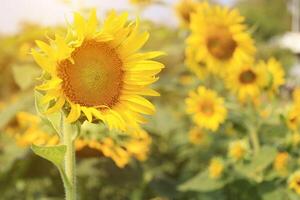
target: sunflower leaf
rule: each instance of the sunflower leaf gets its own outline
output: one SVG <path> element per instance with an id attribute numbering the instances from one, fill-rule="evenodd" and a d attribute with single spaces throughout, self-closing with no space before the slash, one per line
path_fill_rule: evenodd
<path id="1" fill-rule="evenodd" d="M 39 156 L 51 162 L 55 165 L 56 165 L 60 170 L 62 165 L 66 151 L 66 147 L 65 145 L 61 145 L 45 147 L 34 145 L 32 145 L 31 148 L 34 153 Z"/>

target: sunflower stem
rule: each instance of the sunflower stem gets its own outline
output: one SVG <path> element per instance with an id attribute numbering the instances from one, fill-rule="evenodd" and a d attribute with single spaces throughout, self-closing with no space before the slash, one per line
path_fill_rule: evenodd
<path id="1" fill-rule="evenodd" d="M 259 153 L 260 147 L 259 139 L 257 133 L 257 131 L 250 129 L 250 139 L 252 143 L 253 147 L 254 154 L 257 155 Z"/>
<path id="2" fill-rule="evenodd" d="M 76 200 L 76 173 L 75 169 L 76 164 L 75 155 L 74 141 L 75 141 L 72 136 L 73 135 L 71 125 L 68 124 L 63 122 L 63 143 L 67 148 L 65 156 L 64 165 L 64 171 L 66 175 L 67 181 L 64 181 L 65 193 L 65 199 L 68 200 Z"/>

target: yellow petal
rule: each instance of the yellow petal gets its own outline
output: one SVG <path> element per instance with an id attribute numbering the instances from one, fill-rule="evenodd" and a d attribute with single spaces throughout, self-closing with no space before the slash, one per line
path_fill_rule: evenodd
<path id="1" fill-rule="evenodd" d="M 34 49 L 32 49 L 31 53 L 37 63 L 42 69 L 51 74 L 54 74 L 55 70 L 55 66 L 54 63 L 50 62 L 48 58 L 44 56 L 39 53 Z"/>
<path id="2" fill-rule="evenodd" d="M 146 112 L 146 108 L 148 113 L 152 113 L 152 115 L 155 111 L 155 108 L 153 104 L 151 102 L 144 98 L 140 96 L 136 95 L 129 95 L 121 98 L 123 99 L 121 100 L 128 101 L 135 104 L 140 105 L 140 108 L 144 107 L 143 111 L 140 112 Z M 137 105 L 136 108 L 138 107 Z"/>
<path id="3" fill-rule="evenodd" d="M 35 41 L 37 45 L 44 53 L 50 57 L 54 58 L 53 57 L 53 50 L 50 45 L 49 45 L 42 41 L 38 40 Z"/>
<path id="4" fill-rule="evenodd" d="M 141 53 L 137 53 L 132 55 L 127 58 L 128 61 L 132 61 L 139 60 L 137 61 L 151 59 L 161 56 L 166 55 L 166 53 L 161 51 L 152 51 L 154 52 Z"/>
<path id="5" fill-rule="evenodd" d="M 91 12 L 89 20 L 88 19 L 86 30 L 87 28 L 86 33 L 86 35 L 89 37 L 91 37 L 96 31 L 98 24 L 97 16 L 96 13 L 96 9 L 93 9 Z"/>
<path id="6" fill-rule="evenodd" d="M 67 122 L 70 123 L 74 122 L 79 118 L 81 113 L 80 106 L 81 105 L 75 104 L 70 103 L 71 107 L 70 113 L 68 115 L 66 119 Z"/>
<path id="7" fill-rule="evenodd" d="M 81 107 L 81 109 L 87 118 L 88 121 L 91 122 L 92 122 L 92 118 L 93 118 L 92 114 L 89 108 L 85 107 Z"/>
<path id="8" fill-rule="evenodd" d="M 60 97 L 55 103 L 55 105 L 48 109 L 45 113 L 46 114 L 50 114 L 58 111 L 62 108 L 65 103 L 65 99 L 62 97 Z"/>
<path id="9" fill-rule="evenodd" d="M 45 104 L 50 102 L 51 100 L 56 99 L 59 95 L 60 97 L 61 91 L 59 90 L 51 90 L 47 91 L 46 95 L 44 95 L 41 99 L 41 104 Z"/>
<path id="10" fill-rule="evenodd" d="M 37 90 L 41 90 L 42 91 L 54 89 L 56 88 L 61 84 L 62 80 L 58 78 L 54 78 L 45 83 L 41 85 L 37 86 L 36 87 Z"/>

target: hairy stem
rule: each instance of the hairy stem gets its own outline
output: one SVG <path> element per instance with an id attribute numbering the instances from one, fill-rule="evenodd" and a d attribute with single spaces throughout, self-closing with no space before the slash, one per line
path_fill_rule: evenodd
<path id="1" fill-rule="evenodd" d="M 250 139 L 253 146 L 254 154 L 257 155 L 259 153 L 260 149 L 260 144 L 259 139 L 257 133 L 257 131 L 252 129 L 250 129 Z"/>
<path id="2" fill-rule="evenodd" d="M 66 200 L 76 200 L 76 171 L 75 164 L 76 166 L 75 155 L 74 140 L 72 136 L 73 135 L 71 125 L 64 123 L 63 126 L 63 143 L 67 148 L 65 156 L 64 169 L 69 184 L 65 183 L 64 184 L 65 188 Z"/>

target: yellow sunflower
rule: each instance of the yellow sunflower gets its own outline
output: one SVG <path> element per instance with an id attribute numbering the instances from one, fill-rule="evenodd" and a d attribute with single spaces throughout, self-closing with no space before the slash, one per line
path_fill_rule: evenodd
<path id="1" fill-rule="evenodd" d="M 261 61 L 259 62 L 257 67 L 259 68 L 266 69 L 268 74 L 269 74 L 269 82 L 267 82 L 267 88 L 270 88 L 271 91 L 277 92 L 280 86 L 282 86 L 285 82 L 285 73 L 282 66 L 276 59 L 272 58 L 270 58 L 267 62 Z"/>
<path id="2" fill-rule="evenodd" d="M 289 129 L 294 131 L 298 130 L 300 123 L 300 114 L 299 116 L 300 110 L 300 105 L 296 104 L 294 104 L 289 108 L 289 112 L 288 110 L 286 121 L 287 119 L 287 125 Z"/>
<path id="3" fill-rule="evenodd" d="M 193 144 L 198 145 L 204 143 L 204 142 L 206 138 L 206 134 L 201 128 L 197 127 L 193 127 L 189 132 L 189 141 Z"/>
<path id="4" fill-rule="evenodd" d="M 212 158 L 209 165 L 208 169 L 209 173 L 209 177 L 213 179 L 219 179 L 222 175 L 224 171 L 224 163 L 222 159 L 215 157 L 217 158 Z"/>
<path id="5" fill-rule="evenodd" d="M 187 42 L 188 48 L 196 49 L 196 60 L 203 60 L 206 64 L 211 73 L 222 75 L 237 61 L 246 61 L 252 58 L 256 50 L 253 41 L 247 31 L 247 27 L 244 23 L 244 17 L 241 16 L 237 10 L 229 10 L 228 8 L 215 5 L 210 5 L 207 3 L 201 3 L 197 8 L 196 12 L 191 15 L 191 35 L 188 37 Z"/>
<path id="6" fill-rule="evenodd" d="M 290 158 L 289 154 L 286 152 L 281 152 L 277 154 L 274 161 L 273 166 L 274 169 L 281 174 L 284 175 L 287 173 L 288 162 Z"/>
<path id="7" fill-rule="evenodd" d="M 247 154 L 249 151 L 249 145 L 247 141 L 243 140 L 236 140 L 238 141 L 234 141 L 229 144 L 228 155 L 231 158 L 237 161 L 240 160 L 244 159 Z"/>
<path id="8" fill-rule="evenodd" d="M 190 22 L 190 18 L 192 13 L 196 11 L 196 6 L 197 8 L 198 3 L 193 0 L 181 0 L 176 4 L 175 9 L 176 13 L 180 21 L 182 26 L 187 27 L 189 26 Z"/>
<path id="9" fill-rule="evenodd" d="M 146 121 L 141 114 L 153 114 L 156 108 L 146 99 L 141 96 L 157 96 L 160 94 L 147 87 L 159 79 L 155 76 L 164 68 L 164 65 L 151 59 L 156 57 L 162 55 L 162 52 L 151 52 L 139 53 L 138 51 L 145 43 L 148 39 L 149 35 L 147 32 L 139 33 L 139 22 L 132 23 L 127 23 L 127 13 L 118 15 L 114 12 L 111 12 L 100 28 L 98 22 L 94 9 L 87 21 L 78 13 L 74 13 L 74 25 L 70 26 L 66 38 L 56 34 L 55 40 L 51 40 L 49 45 L 41 41 L 36 42 L 41 51 L 32 50 L 32 54 L 37 63 L 42 67 L 45 72 L 43 84 L 37 87 L 38 90 L 45 91 L 45 95 L 40 102 L 52 105 L 46 113 L 56 112 L 63 108 L 68 111 L 67 122 L 71 123 L 74 122 L 82 116 L 90 122 L 94 120 L 101 120 L 111 128 L 124 130 L 128 127 L 138 127 L 138 124 Z"/>
<path id="10" fill-rule="evenodd" d="M 227 114 L 227 110 L 224 105 L 224 102 L 223 98 L 219 97 L 216 92 L 205 88 L 206 87 L 200 86 L 197 90 L 197 92 L 190 92 L 189 96 L 186 100 L 187 107 L 187 111 L 188 113 L 193 115 L 193 119 L 195 122 L 199 127 L 208 129 L 212 131 L 216 131 L 220 125 L 222 123 L 225 121 Z"/>
<path id="11" fill-rule="evenodd" d="M 238 97 L 240 101 L 245 102 L 246 100 L 250 100 L 252 101 L 257 97 L 258 97 L 261 92 L 261 91 L 266 84 L 267 79 L 266 77 L 265 70 L 256 66 L 255 66 L 251 63 L 247 64 L 238 65 L 232 68 L 230 73 L 227 75 L 226 80 L 226 86 Z"/>
<path id="12" fill-rule="evenodd" d="M 297 194 L 300 194 L 300 171 L 298 171 L 294 172 L 289 178 L 288 183 L 289 188 L 294 190 Z"/>

